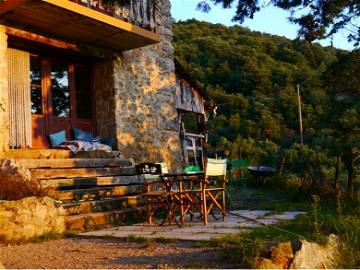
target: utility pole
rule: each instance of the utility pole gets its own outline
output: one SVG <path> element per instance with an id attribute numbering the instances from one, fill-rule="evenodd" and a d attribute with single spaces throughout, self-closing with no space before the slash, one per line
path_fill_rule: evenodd
<path id="1" fill-rule="evenodd" d="M 300 143 L 302 144 L 304 143 L 303 132 L 302 118 L 301 101 L 300 90 L 300 86 L 301 85 L 297 84 L 297 89 L 298 105 L 299 122 L 300 132 Z"/>

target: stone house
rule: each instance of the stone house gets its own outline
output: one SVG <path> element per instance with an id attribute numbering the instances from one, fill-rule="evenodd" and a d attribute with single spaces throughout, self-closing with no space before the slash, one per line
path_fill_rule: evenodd
<path id="1" fill-rule="evenodd" d="M 174 49 L 171 43 L 173 37 L 170 10 L 170 0 L 127 0 L 115 5 L 100 0 L 0 0 L 0 158 L 16 158 L 31 171 L 32 177 L 47 185 L 67 189 L 56 198 L 62 200 L 68 209 L 83 209 L 71 212 L 73 222 L 84 221 L 98 203 L 98 196 L 110 197 L 120 207 L 130 208 L 130 203 L 141 191 L 137 178 L 130 178 L 131 164 L 150 161 L 165 162 L 171 169 L 179 169 L 186 163 L 201 164 L 203 155 L 205 110 L 205 100 L 201 93 L 186 82 L 182 75 L 175 72 Z M 49 135 L 65 130 L 67 140 L 72 139 L 74 127 L 113 140 L 113 148 L 123 159 L 111 160 L 69 159 L 70 153 L 63 150 L 50 150 Z M 196 129 L 185 127 L 188 121 L 197 123 Z M 87 198 L 95 198 L 93 202 L 74 202 L 85 198 L 84 193 Z M 104 211 L 109 209 L 102 206 L 97 210 Z M 112 212 L 100 218 L 114 216 Z"/>
<path id="2" fill-rule="evenodd" d="M 1 151 L 16 148 L 42 149 L 49 148 L 49 134 L 65 129 L 67 138 L 71 138 L 71 128 L 79 128 L 97 135 L 114 139 L 116 149 L 126 158 L 133 158 L 136 162 L 162 160 L 174 168 L 181 166 L 182 160 L 182 148 L 179 135 L 179 121 L 176 103 L 177 86 L 173 56 L 171 16 L 169 0 L 132 0 L 122 6 L 105 4 L 98 0 L 70 0 L 13 1 L 0 1 L 0 98 Z M 203 114 L 205 110 L 201 109 L 196 112 Z"/>

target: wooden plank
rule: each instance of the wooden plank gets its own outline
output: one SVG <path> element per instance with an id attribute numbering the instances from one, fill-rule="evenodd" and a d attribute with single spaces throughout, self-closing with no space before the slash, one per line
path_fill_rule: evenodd
<path id="1" fill-rule="evenodd" d="M 5 27 L 5 30 L 6 34 L 29 40 L 43 44 L 63 49 L 71 50 L 76 52 L 80 52 L 80 50 L 78 46 L 77 45 L 65 42 L 50 38 L 40 35 L 35 34 L 22 30 L 11 27 Z"/>
<path id="2" fill-rule="evenodd" d="M 143 179 L 136 176 L 110 176 L 108 177 L 102 177 L 84 178 L 62 179 L 40 180 L 41 185 L 44 187 L 63 188 L 87 186 L 87 187 L 92 186 L 103 186 L 118 185 L 141 184 L 143 183 Z"/>
<path id="3" fill-rule="evenodd" d="M 87 177 L 110 176 L 135 175 L 136 171 L 134 167 L 115 167 L 111 168 L 74 168 L 66 169 L 68 168 L 58 169 L 31 169 L 31 174 L 32 178 L 38 180 L 42 179 L 71 178 Z"/>
<path id="4" fill-rule="evenodd" d="M 131 185 L 127 186 L 105 187 L 98 188 L 86 189 L 81 189 L 66 191 L 56 192 L 56 199 L 63 201 L 80 200 L 87 200 L 96 198 L 97 199 L 109 197 L 118 197 L 130 195 L 134 195 L 139 194 L 144 192 L 145 188 L 143 185 Z"/>
<path id="5" fill-rule="evenodd" d="M 11 26 L 15 25 L 23 30 L 29 30 L 35 33 L 63 40 L 91 45 L 121 51 L 144 46 L 160 42 L 160 35 L 119 19 L 67 0 L 28 0 L 26 3 L 11 7 L 11 12 L 3 14 L 1 20 L 3 24 Z M 114 38 L 115 36 L 120 38 Z"/>
<path id="6" fill-rule="evenodd" d="M 65 217 L 66 230 L 70 231 L 74 230 L 87 231 L 93 229 L 98 228 L 103 225 L 113 225 L 113 223 L 125 222 L 128 218 L 128 217 L 145 211 L 145 207 L 139 207 L 137 208 L 127 209 L 115 211 L 102 212 L 85 214 L 73 215 Z"/>
<path id="7" fill-rule="evenodd" d="M 3 158 L 25 159 L 58 159 L 56 158 L 65 159 L 72 157 L 74 155 L 69 150 L 47 149 L 34 150 L 32 149 L 15 149 L 13 150 L 9 150 L 5 152 L 0 152 L 0 157 Z"/>
<path id="8" fill-rule="evenodd" d="M 107 159 L 106 158 L 100 159 L 89 159 L 73 158 L 71 159 L 18 159 L 17 161 L 23 166 L 29 168 L 91 168 L 114 167 L 130 167 L 134 165 L 131 160 L 127 160 Z"/>
<path id="9" fill-rule="evenodd" d="M 6 13 L 7 12 L 12 11 L 17 8 L 17 7 L 21 5 L 26 4 L 27 0 L 13 0 L 9 1 L 1 1 L 0 4 L 0 14 Z"/>
<path id="10" fill-rule="evenodd" d="M 73 215 L 89 213 L 98 212 L 110 211 L 115 210 L 120 210 L 128 208 L 133 208 L 137 207 L 143 203 L 142 197 L 138 195 L 134 196 L 126 196 L 120 197 L 100 200 L 66 203 L 62 205 L 65 210 L 67 215 Z"/>

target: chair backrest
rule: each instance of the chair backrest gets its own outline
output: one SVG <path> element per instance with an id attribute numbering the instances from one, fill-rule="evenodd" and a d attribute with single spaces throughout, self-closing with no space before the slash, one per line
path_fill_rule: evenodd
<path id="1" fill-rule="evenodd" d="M 161 166 L 160 164 L 154 163 L 142 163 L 138 165 L 135 165 L 136 171 L 138 175 L 158 175 L 162 173 Z"/>
<path id="2" fill-rule="evenodd" d="M 167 173 L 168 173 L 168 169 L 166 163 L 164 162 L 162 163 L 155 163 L 158 164 L 161 166 L 161 173 L 164 173 L 162 174 Z"/>
<path id="3" fill-rule="evenodd" d="M 226 172 L 227 160 L 225 159 L 220 160 L 216 159 L 209 158 L 207 159 L 206 170 L 206 176 L 226 176 Z"/>

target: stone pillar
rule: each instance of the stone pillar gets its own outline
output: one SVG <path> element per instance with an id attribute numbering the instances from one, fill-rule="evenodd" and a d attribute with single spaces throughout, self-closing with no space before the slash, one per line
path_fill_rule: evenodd
<path id="1" fill-rule="evenodd" d="M 170 6 L 170 0 L 157 0 L 156 20 L 158 32 L 163 40 L 158 44 L 152 45 L 139 49 L 128 51 L 118 56 L 114 62 L 115 115 L 116 123 L 116 135 L 119 149 L 126 158 L 133 158 L 136 163 L 143 162 L 166 162 L 171 169 L 181 168 L 182 154 L 178 128 L 176 105 L 176 84 L 174 58 L 174 50 L 172 44 L 172 32 Z"/>
<path id="2" fill-rule="evenodd" d="M 5 27 L 2 25 L 0 25 L 0 152 L 8 150 L 9 146 L 9 117 L 8 94 L 8 67 L 7 60 L 8 62 L 7 55 L 7 35 L 5 32 Z"/>

